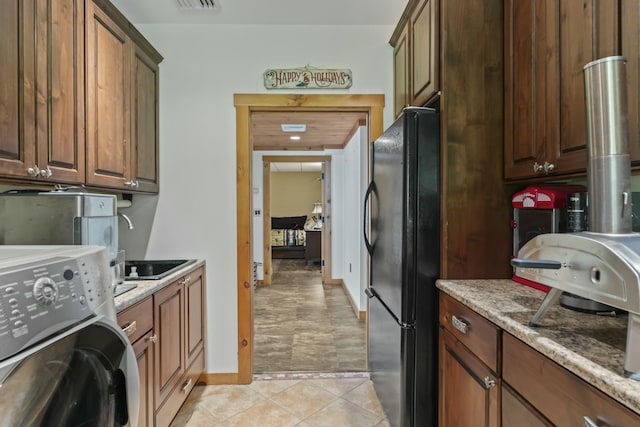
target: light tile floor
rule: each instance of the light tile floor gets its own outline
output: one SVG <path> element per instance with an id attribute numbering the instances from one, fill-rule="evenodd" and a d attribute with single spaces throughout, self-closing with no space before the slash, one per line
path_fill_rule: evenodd
<path id="1" fill-rule="evenodd" d="M 357 373 L 352 375 L 348 374 L 322 374 L 298 376 L 294 374 L 283 376 L 258 375 L 250 385 L 242 385 L 196 386 L 171 425 L 173 427 L 316 427 L 391 427 L 385 416 L 372 384 L 367 374 Z"/>

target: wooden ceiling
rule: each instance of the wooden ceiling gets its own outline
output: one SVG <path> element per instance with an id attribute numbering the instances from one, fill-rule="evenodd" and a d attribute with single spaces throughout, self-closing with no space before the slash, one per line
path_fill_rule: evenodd
<path id="1" fill-rule="evenodd" d="M 261 151 L 274 151 L 293 150 L 314 151 L 326 149 L 343 149 L 359 127 L 366 125 L 367 112 L 350 111 L 253 111 L 251 115 L 251 125 L 253 149 Z M 297 133 L 283 132 L 280 124 L 305 124 L 307 128 L 305 133 Z M 299 141 L 294 141 L 289 138 L 295 135 L 302 137 Z"/>

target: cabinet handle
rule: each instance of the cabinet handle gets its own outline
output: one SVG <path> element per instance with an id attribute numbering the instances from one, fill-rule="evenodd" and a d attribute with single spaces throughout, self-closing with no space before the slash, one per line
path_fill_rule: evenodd
<path id="1" fill-rule="evenodd" d="M 182 388 L 183 389 L 181 389 L 183 393 L 186 393 L 192 383 L 192 379 L 190 377 L 188 380 Z"/>
<path id="2" fill-rule="evenodd" d="M 30 176 L 35 177 L 39 176 L 40 174 L 40 170 L 38 166 L 36 165 L 34 165 L 34 166 L 27 169 L 27 172 Z"/>
<path id="3" fill-rule="evenodd" d="M 186 277 L 179 282 L 180 285 L 185 285 L 189 283 L 190 283 L 191 279 L 191 278 L 192 277 L 188 276 Z"/>
<path id="4" fill-rule="evenodd" d="M 147 342 L 148 341 L 155 344 L 156 343 L 157 343 L 158 338 L 156 334 L 153 335 L 147 338 Z"/>
<path id="5" fill-rule="evenodd" d="M 453 314 L 451 321 L 452 325 L 463 334 L 466 334 L 468 330 L 471 326 L 465 322 L 454 315 Z"/>
<path id="6" fill-rule="evenodd" d="M 608 424 L 599 424 L 590 419 L 588 416 L 584 416 L 584 427 L 608 427 Z"/>
<path id="7" fill-rule="evenodd" d="M 544 168 L 544 166 L 539 164 L 537 161 L 536 161 L 533 166 L 533 171 L 534 173 L 538 173 L 541 172 Z"/>
<path id="8" fill-rule="evenodd" d="M 135 188 L 139 187 L 139 181 L 137 180 L 135 181 L 126 181 L 125 180 L 124 185 L 129 187 L 131 188 Z"/>
<path id="9" fill-rule="evenodd" d="M 548 173 L 554 170 L 555 169 L 555 165 L 551 163 L 545 161 L 543 168 L 544 168 L 545 173 Z"/>
<path id="10" fill-rule="evenodd" d="M 496 385 L 496 381 L 488 376 L 487 375 L 484 379 L 484 383 L 486 388 L 488 389 L 495 386 Z"/>
<path id="11" fill-rule="evenodd" d="M 40 170 L 40 176 L 44 178 L 50 178 L 53 174 L 52 170 L 51 170 L 48 165 L 47 168 L 42 170 Z"/>
<path id="12" fill-rule="evenodd" d="M 130 323 L 130 324 L 123 328 L 124 333 L 129 337 L 130 336 L 136 331 L 137 327 L 137 323 L 134 319 L 134 321 Z"/>

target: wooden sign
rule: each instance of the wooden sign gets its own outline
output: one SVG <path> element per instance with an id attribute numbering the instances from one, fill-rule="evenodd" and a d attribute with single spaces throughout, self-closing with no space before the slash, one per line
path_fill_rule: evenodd
<path id="1" fill-rule="evenodd" d="M 352 73 L 350 69 L 326 69 L 306 67 L 300 68 L 278 69 L 268 69 L 263 74 L 265 88 L 270 89 L 345 89 L 351 87 L 352 83 Z"/>

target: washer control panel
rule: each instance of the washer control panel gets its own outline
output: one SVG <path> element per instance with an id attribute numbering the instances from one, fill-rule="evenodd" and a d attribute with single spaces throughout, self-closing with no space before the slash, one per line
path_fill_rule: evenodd
<path id="1" fill-rule="evenodd" d="M 74 325 L 96 313 L 96 309 L 111 297 L 108 278 L 104 277 L 104 270 L 92 256 L 78 257 L 55 257 L 4 268 L 0 268 L 0 361 L 23 349 Z"/>

